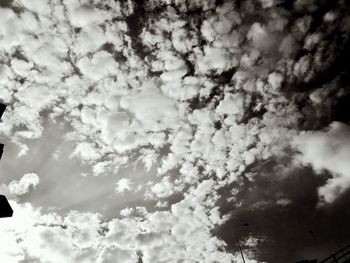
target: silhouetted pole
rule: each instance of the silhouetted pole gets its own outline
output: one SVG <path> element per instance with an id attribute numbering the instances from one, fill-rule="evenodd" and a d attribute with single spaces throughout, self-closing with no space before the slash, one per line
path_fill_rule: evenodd
<path id="1" fill-rule="evenodd" d="M 243 262 L 244 263 L 245 263 L 244 255 L 242 250 L 238 236 L 234 230 L 234 234 L 239 248 L 240 252 Z M 245 224 L 237 225 L 236 228 L 237 228 L 245 226 L 249 226 L 249 224 L 247 223 L 243 223 Z"/>
<path id="2" fill-rule="evenodd" d="M 240 243 L 237 235 L 234 231 L 234 234 L 236 238 L 237 242 L 241 255 L 243 262 L 244 263 L 245 263 L 245 261 L 241 246 L 240 247 Z"/>

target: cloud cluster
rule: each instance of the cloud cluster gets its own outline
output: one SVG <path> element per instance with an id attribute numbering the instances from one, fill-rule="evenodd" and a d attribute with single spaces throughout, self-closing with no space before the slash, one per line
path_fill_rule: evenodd
<path id="1" fill-rule="evenodd" d="M 29 174 L 25 174 L 18 182 L 17 180 L 11 181 L 8 187 L 9 192 L 14 195 L 19 196 L 26 194 L 32 189 L 35 189 L 38 184 L 39 184 L 40 180 L 39 176 L 37 174 L 33 173 L 27 173 Z"/>
<path id="2" fill-rule="evenodd" d="M 330 203 L 334 202 L 340 195 L 350 188 L 350 179 L 349 175 L 350 171 L 349 157 L 350 151 L 350 142 L 349 144 L 350 126 L 339 122 L 335 122 L 330 125 L 327 131 L 306 132 L 302 133 L 295 138 L 294 143 L 301 153 L 299 160 L 305 164 L 310 164 L 317 173 L 322 173 L 323 169 L 330 172 L 332 176 L 327 181 L 325 185 L 319 188 L 319 194 L 323 201 Z"/>
<path id="3" fill-rule="evenodd" d="M 42 136 L 46 120 L 61 117 L 70 125 L 71 132 L 64 137 L 75 146 L 70 156 L 90 165 L 93 175 L 114 174 L 122 167 L 131 167 L 141 160 L 149 172 L 154 168 L 155 174 L 148 182 L 140 186 L 130 178 L 113 177 L 116 195 L 132 191 L 143 194 L 140 198 L 154 201 L 167 212 L 151 213 L 145 222 L 149 222 L 144 234 L 119 232 L 120 224 L 130 231 L 140 228 L 141 223 L 133 217 L 114 221 L 116 234 L 110 234 L 112 245 L 104 246 L 108 235 L 96 238 L 103 243 L 90 244 L 97 234 L 88 232 L 84 238 L 72 232 L 80 227 L 70 222 L 56 227 L 38 227 L 28 230 L 29 237 L 37 243 L 21 256 L 47 259 L 54 252 L 59 262 L 86 259 L 86 262 L 108 262 L 114 257 L 137 260 L 142 254 L 144 262 L 191 260 L 195 262 L 229 262 L 233 255 L 221 251 L 221 241 L 211 236 L 209 220 L 220 217 L 214 213 L 219 188 L 231 187 L 229 199 L 234 200 L 246 171 L 257 162 L 289 156 L 291 146 L 296 146 L 301 152 L 301 160 L 318 170 L 327 169 L 335 175 L 320 190 L 320 194 L 327 202 L 331 202 L 350 185 L 345 174 L 348 168 L 343 162 L 348 149 L 344 140 L 348 134 L 346 125 L 334 124 L 328 133 L 313 131 L 299 134 L 300 130 L 317 130 L 329 121 L 332 104 L 326 97 L 333 93 L 336 98 L 347 92 L 336 90 L 337 85 L 343 81 L 346 72 L 340 61 L 341 48 L 347 44 L 342 36 L 350 32 L 344 4 L 319 7 L 312 1 L 296 1 L 291 5 L 277 1 L 181 1 L 155 0 L 143 2 L 129 1 L 45 1 L 31 1 L 19 0 L 0 8 L 1 31 L 0 98 L 9 105 L 0 125 L 1 133 L 21 147 L 20 155 L 30 151 L 26 143 Z M 21 195 L 39 183 L 39 178 L 27 176 L 9 186 L 14 194 Z M 335 62 L 339 65 L 341 74 L 331 70 Z M 163 226 L 158 217 L 163 217 L 171 228 Z M 159 242 L 168 244 L 168 250 L 161 250 Z M 340 163 L 338 168 L 331 167 L 332 159 Z M 314 152 L 319 142 L 324 145 L 318 153 Z M 336 151 L 334 158 L 326 159 L 330 151 Z M 181 202 L 173 201 L 178 194 L 185 199 Z M 201 191 L 207 193 L 200 198 L 194 197 Z M 192 219 L 193 225 L 183 227 Z M 54 248 L 64 242 L 66 247 Z"/>
<path id="4" fill-rule="evenodd" d="M 136 262 L 140 260 L 144 262 L 176 262 L 180 260 L 199 262 L 213 262 L 217 260 L 221 262 L 231 262 L 234 257 L 222 251 L 224 243 L 216 238 L 211 236 L 210 232 L 214 224 L 219 223 L 214 209 L 211 213 L 211 219 L 207 220 L 204 211 L 194 203 L 187 200 L 174 205 L 170 211 L 151 213 L 145 212 L 142 217 L 127 217 L 106 221 L 98 214 L 76 212 L 72 211 L 65 218 L 53 213 L 45 214 L 28 204 L 19 204 L 15 202 L 11 202 L 15 212 L 14 217 L 10 219 L 4 219 L 0 228 L 2 244 L 8 244 L 2 247 L 1 258 L 7 262 L 74 262 L 78 261 L 89 262 L 113 262 L 116 258 L 120 262 Z"/>

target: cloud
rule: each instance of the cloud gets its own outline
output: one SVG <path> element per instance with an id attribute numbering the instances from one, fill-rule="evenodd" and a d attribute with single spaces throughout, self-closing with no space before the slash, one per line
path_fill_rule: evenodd
<path id="1" fill-rule="evenodd" d="M 99 257 L 98 256 L 97 262 L 102 263 L 107 263 L 115 261 L 115 259 L 118 259 L 118 262 L 126 262 L 124 263 L 133 262 L 137 262 L 138 260 L 138 256 L 136 252 L 127 250 L 121 249 L 117 247 L 107 247 L 102 250 L 102 252 Z"/>
<path id="2" fill-rule="evenodd" d="M 77 261 L 90 262 L 108 262 L 117 255 L 122 262 L 136 262 L 140 256 L 145 263 L 154 262 L 176 262 L 180 260 L 190 260 L 209 263 L 219 259 L 222 262 L 228 262 L 233 258 L 230 254 L 220 251 L 224 244 L 216 238 L 210 236 L 210 230 L 213 225 L 210 221 L 202 220 L 205 213 L 200 206 L 192 205 L 190 199 L 172 206 L 171 211 L 166 211 L 144 214 L 143 219 L 128 217 L 106 221 L 98 214 L 72 211 L 66 217 L 61 217 L 54 213 L 43 213 L 29 204 L 20 204 L 10 201 L 15 212 L 13 218 L 3 220 L 0 228 L 1 238 L 5 237 L 7 241 L 1 251 L 2 258 L 19 260 L 39 259 L 46 262 L 73 262 Z M 201 195 L 206 193 L 197 193 Z"/>
<path id="3" fill-rule="evenodd" d="M 127 178 L 124 178 L 120 179 L 117 183 L 115 190 L 116 193 L 124 193 L 126 191 L 130 191 L 132 188 L 133 184 L 131 180 Z"/>
<path id="4" fill-rule="evenodd" d="M 231 115 L 231 114 L 235 115 L 241 112 L 242 116 L 244 112 L 242 112 L 244 109 L 244 99 L 242 95 L 240 94 L 226 94 L 225 97 L 220 103 L 216 109 L 216 112 L 223 115 L 224 114 L 226 114 Z"/>
<path id="5" fill-rule="evenodd" d="M 40 179 L 38 175 L 34 173 L 27 173 L 29 174 L 25 174 L 19 181 L 15 180 L 10 182 L 8 186 L 9 192 L 14 195 L 19 196 L 29 193 L 31 189 L 35 189 L 38 185 L 40 181 Z"/>
<path id="6" fill-rule="evenodd" d="M 350 166 L 349 162 L 350 148 L 350 144 L 348 139 L 350 135 L 350 126 L 346 124 L 338 122 L 333 122 L 326 131 L 303 132 L 294 139 L 294 144 L 301 153 L 298 159 L 304 164 L 311 165 L 316 172 L 320 174 L 324 170 L 331 172 L 331 177 L 327 180 L 326 184 L 320 187 L 318 192 L 321 200 L 327 203 L 332 203 L 347 190 L 350 188 Z"/>
<path id="7" fill-rule="evenodd" d="M 97 151 L 96 150 L 92 145 L 91 143 L 86 142 L 82 142 L 76 145 L 74 152 L 70 155 L 71 159 L 72 157 L 79 156 L 80 159 L 84 161 L 94 161 L 100 158 L 101 157 L 101 153 Z"/>
<path id="8" fill-rule="evenodd" d="M 251 27 L 247 34 L 247 39 L 249 39 L 256 48 L 260 50 L 269 50 L 271 47 L 273 43 L 271 37 L 268 32 L 267 28 L 259 23 L 254 23 Z"/>
<path id="9" fill-rule="evenodd" d="M 111 185 L 109 192 L 100 186 L 98 195 L 124 193 L 121 203 L 128 201 L 129 194 L 143 200 L 148 198 L 162 206 L 152 208 L 166 211 L 134 214 L 128 212 L 129 203 L 125 204 L 124 219 L 114 219 L 106 223 L 96 223 L 92 232 L 69 220 L 64 224 L 38 226 L 28 229 L 28 249 L 20 255 L 47 260 L 52 253 L 59 261 L 109 262 L 114 256 L 122 259 L 143 257 L 144 262 L 187 260 L 198 262 L 229 261 L 236 256 L 224 251 L 222 242 L 210 233 L 214 223 L 223 223 L 216 205 L 220 187 L 232 186 L 230 198 L 234 199 L 247 170 L 257 163 L 269 160 L 287 158 L 291 140 L 301 129 L 317 126 L 326 118 L 332 103 L 321 104 L 324 98 L 337 92 L 316 92 L 321 87 L 329 91 L 329 79 L 334 79 L 333 86 L 337 86 L 337 78 L 330 69 L 336 59 L 335 50 L 343 46 L 342 37 L 348 30 L 338 14 L 345 13 L 329 10 L 324 14 L 317 15 L 320 25 L 314 26 L 315 1 L 297 1 L 294 6 L 287 6 L 287 2 L 270 0 L 233 2 L 229 1 L 176 1 L 172 5 L 167 1 L 155 0 L 144 3 L 133 1 L 39 1 L 13 1 L 11 8 L 0 8 L 1 37 L 0 93 L 1 99 L 10 105 L 0 124 L 1 134 L 20 147 L 20 155 L 30 154 L 31 144 L 48 130 L 47 119 L 66 123 L 69 128 L 63 142 L 72 145 L 68 155 L 90 166 L 94 175 L 107 175 L 94 178 L 97 185 Z M 313 152 L 317 141 L 324 142 L 334 141 L 336 131 L 348 128 L 331 128 L 328 132 L 305 132 L 296 137 L 294 144 L 301 152 L 300 159 L 317 170 L 328 169 L 333 175 L 326 185 L 320 188 L 320 195 L 330 202 L 347 189 L 346 164 L 341 164 L 346 152 L 344 140 L 331 159 L 340 163 L 335 169 L 326 157 L 332 147 L 323 146 L 320 153 Z M 24 194 L 39 183 L 34 178 L 11 182 L 14 194 Z M 135 178 L 132 169 L 141 160 L 149 174 Z M 83 178 L 73 172 L 64 176 L 73 185 Z M 289 200 L 281 198 L 275 202 L 280 206 L 287 206 Z M 77 222 L 95 222 L 91 214 Z M 172 197 L 177 194 L 184 196 L 182 202 Z M 144 224 L 139 221 L 140 214 L 147 217 Z M 124 167 L 131 173 L 119 176 Z M 334 33 L 334 42 L 326 39 Z M 312 119 L 309 112 L 317 112 Z"/>
<path id="10" fill-rule="evenodd" d="M 108 19 L 109 13 L 103 11 L 98 9 L 91 5 L 85 4 L 83 4 L 73 9 L 70 15 L 70 21 L 74 26 L 79 27 L 84 27 L 89 25 L 90 24 L 101 24 L 104 20 Z"/>

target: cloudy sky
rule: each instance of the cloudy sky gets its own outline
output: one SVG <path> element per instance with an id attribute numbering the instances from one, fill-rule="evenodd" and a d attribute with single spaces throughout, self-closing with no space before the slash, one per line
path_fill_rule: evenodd
<path id="1" fill-rule="evenodd" d="M 59 263 L 63 262 L 120 263 L 195 262 L 218 263 L 243 262 L 239 249 L 240 243 L 246 263 L 287 263 L 305 259 L 324 258 L 350 242 L 350 95 L 349 87 L 350 35 L 349 3 L 345 0 L 49 0 L 0 0 L 0 101 L 8 105 L 0 123 L 0 139 L 6 146 L 0 165 L 0 193 L 6 195 L 14 211 L 13 218 L 0 219 L 0 262 Z"/>

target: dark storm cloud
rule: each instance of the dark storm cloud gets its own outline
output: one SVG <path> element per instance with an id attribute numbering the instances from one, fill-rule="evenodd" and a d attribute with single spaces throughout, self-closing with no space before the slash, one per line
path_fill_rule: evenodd
<path id="1" fill-rule="evenodd" d="M 332 172 L 322 171 L 321 176 L 317 176 L 314 170 L 307 168 L 292 168 L 294 164 L 290 161 L 287 165 L 284 158 L 278 158 L 264 164 L 255 163 L 252 168 L 255 174 L 242 182 L 243 188 L 238 193 L 232 207 L 222 206 L 223 211 L 231 211 L 233 217 L 218 230 L 221 237 L 237 250 L 237 243 L 233 235 L 233 231 L 238 232 L 243 240 L 251 235 L 261 237 L 256 253 L 259 261 L 263 262 L 291 262 L 307 258 L 319 258 L 326 257 L 329 253 L 327 247 L 333 252 L 348 243 L 350 234 L 347 227 L 349 215 L 347 207 L 350 202 L 349 190 L 338 200 L 333 203 L 320 208 L 319 203 L 318 189 L 324 185 L 333 177 Z M 325 128 L 334 120 L 348 123 L 348 104 L 349 84 L 348 80 L 349 40 L 347 36 L 349 31 L 348 6 L 345 1 L 286 1 L 274 7 L 284 11 L 285 17 L 288 21 L 284 34 L 291 34 L 299 44 L 297 49 L 292 57 L 298 67 L 302 67 L 297 74 L 288 75 L 286 68 L 281 70 L 284 75 L 283 89 L 295 102 L 302 114 L 298 128 L 302 130 L 312 130 Z M 307 27 L 304 33 L 297 30 L 295 26 L 298 19 Z M 318 39 L 312 46 L 308 47 L 313 35 L 320 35 Z M 280 164 L 291 167 L 290 171 L 277 169 Z M 245 222 L 249 222 L 251 226 L 244 228 L 236 227 Z M 279 56 L 277 64 L 288 62 Z M 337 141 L 335 137 L 330 138 L 330 142 Z M 248 176 L 252 171 L 246 170 Z M 318 146 L 314 145 L 315 153 Z"/>
<path id="2" fill-rule="evenodd" d="M 238 234 L 242 242 L 251 236 L 255 236 L 261 239 L 254 251 L 259 262 L 295 262 L 302 259 L 324 258 L 329 255 L 327 246 L 332 253 L 348 243 L 350 233 L 347 226 L 350 214 L 347 208 L 349 204 L 350 192 L 345 193 L 336 203 L 321 208 L 317 207 L 319 201 L 317 189 L 324 184 L 330 175 L 324 172 L 322 176 L 316 176 L 311 168 L 297 168 L 287 171 L 283 169 L 274 161 L 270 161 L 264 164 L 255 166 L 252 172 L 260 173 L 254 177 L 253 182 L 245 181 L 244 186 L 237 196 L 237 202 L 222 205 L 223 212 L 232 211 L 231 219 L 217 229 L 218 233 L 228 244 L 228 248 L 237 249 L 237 242 L 234 236 L 234 231 Z M 249 223 L 248 227 L 241 227 L 241 223 Z M 243 249 L 252 249 L 243 245 Z"/>

